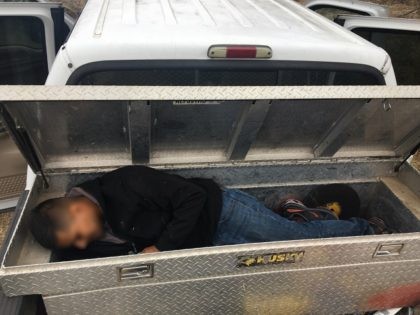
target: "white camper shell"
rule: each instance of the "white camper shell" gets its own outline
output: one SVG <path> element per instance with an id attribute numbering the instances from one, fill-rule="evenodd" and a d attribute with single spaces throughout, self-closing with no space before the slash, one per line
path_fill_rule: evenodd
<path id="1" fill-rule="evenodd" d="M 239 1 L 190 1 L 186 2 L 170 1 L 145 1 L 91 0 L 87 4 L 66 44 L 60 50 L 47 81 L 47 85 L 79 84 L 83 76 L 89 73 L 112 69 L 117 70 L 119 66 L 132 69 L 141 66 L 128 63 L 132 61 L 159 61 L 158 65 L 163 68 L 167 65 L 165 61 L 179 61 L 175 67 L 182 68 L 188 67 L 186 61 L 200 61 L 215 65 L 220 61 L 209 58 L 208 53 L 210 47 L 214 45 L 235 46 L 235 45 L 268 46 L 273 54 L 267 59 L 241 58 L 243 68 L 264 64 L 264 67 L 282 67 L 274 62 L 282 62 L 285 67 L 289 63 L 302 69 L 315 68 L 327 68 L 331 70 L 354 69 L 358 71 L 375 71 L 383 76 L 386 84 L 395 85 L 395 78 L 390 60 L 386 52 L 292 1 L 265 1 L 261 0 Z M 224 68 L 236 64 L 240 60 L 224 58 Z M 315 85 L 333 84 L 333 82 L 319 82 Z M 127 82 L 110 82 L 107 84 L 123 84 Z M 276 81 L 268 85 L 277 85 Z"/>

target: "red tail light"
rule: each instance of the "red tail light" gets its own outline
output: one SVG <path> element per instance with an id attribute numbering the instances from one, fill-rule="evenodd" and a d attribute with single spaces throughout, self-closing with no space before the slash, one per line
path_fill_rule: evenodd
<path id="1" fill-rule="evenodd" d="M 229 47 L 227 48 L 226 57 L 229 58 L 256 58 L 257 52 L 257 48 L 254 46 L 235 46 L 233 47 Z"/>
<path id="2" fill-rule="evenodd" d="M 243 45 L 214 45 L 209 48 L 208 53 L 208 58 L 252 58 L 256 59 L 260 58 L 264 59 L 271 58 L 272 54 L 271 48 L 267 46 Z"/>

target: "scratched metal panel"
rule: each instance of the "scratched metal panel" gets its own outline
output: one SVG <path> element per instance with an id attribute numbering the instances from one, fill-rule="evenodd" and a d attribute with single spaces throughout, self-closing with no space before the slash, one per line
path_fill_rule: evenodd
<path id="1" fill-rule="evenodd" d="M 143 283 L 154 284 L 165 282 L 185 281 L 207 277 L 214 277 L 249 274 L 256 271 L 249 269 L 236 269 L 236 261 L 238 256 L 297 250 L 305 250 L 305 259 L 301 262 L 280 267 L 284 269 L 297 270 L 304 268 L 321 268 L 352 264 L 369 263 L 378 259 L 371 258 L 379 243 L 404 243 L 404 249 L 400 256 L 380 257 L 381 261 L 403 261 L 420 259 L 420 233 L 377 236 L 294 241 L 195 249 L 196 250 L 166 252 L 155 255 L 142 255 L 58 263 L 49 263 L 49 252 L 36 245 L 25 227 L 25 216 L 29 211 L 21 211 L 18 216 L 17 224 L 12 231 L 14 236 L 8 243 L 6 256 L 2 266 L 2 275 L 0 282 L 6 294 L 11 296 L 29 294 L 52 295 L 124 286 Z M 381 163 L 377 162 L 369 167 L 354 161 L 352 163 L 334 163 L 328 167 L 323 163 L 313 164 L 295 163 L 291 164 L 251 163 L 246 166 L 205 167 L 201 168 L 188 167 L 172 170 L 187 177 L 196 174 L 207 177 L 215 177 L 228 186 L 235 184 L 242 188 L 254 190 L 272 189 L 303 189 L 308 185 L 315 185 L 313 178 L 317 178 L 322 183 L 339 180 L 343 182 L 349 181 L 356 185 L 378 186 L 376 182 L 369 182 L 368 179 L 380 174 L 384 176 L 391 167 L 387 165 L 381 173 Z M 43 189 L 39 178 L 29 196 L 28 201 L 24 201 L 25 209 L 30 209 L 43 193 L 47 195 L 61 193 L 72 184 L 94 177 L 96 172 L 49 175 L 51 186 L 49 190 Z M 129 283 L 117 281 L 117 268 L 150 263 L 155 264 L 155 274 L 153 278 L 134 280 Z M 389 211 L 400 206 L 389 191 L 383 189 L 375 191 L 384 196 L 389 195 L 392 202 Z M 263 266 L 267 273 L 277 270 L 278 266 Z M 363 198 L 369 201 L 373 192 L 367 194 L 364 188 Z M 256 171 L 260 182 L 253 180 Z M 289 183 L 282 188 L 280 182 Z M 413 228 L 404 232 L 412 232 L 417 230 Z M 295 188 L 289 184 L 295 181 Z M 300 174 L 297 178 L 294 174 Z"/>
<path id="2" fill-rule="evenodd" d="M 226 162 L 232 159 L 249 161 L 314 160 L 317 155 L 335 157 L 337 150 L 340 157 L 350 158 L 379 156 L 383 159 L 395 156 L 401 158 L 417 144 L 420 136 L 420 119 L 420 106 L 417 99 L 400 101 L 394 100 L 392 110 L 384 111 L 382 102 L 367 103 L 363 100 L 346 100 L 315 100 L 305 101 L 293 100 L 273 101 L 271 105 L 256 104 L 252 112 L 244 101 L 229 101 L 212 104 L 175 105 L 171 102 L 153 102 L 136 105 L 144 113 L 150 112 L 150 118 L 137 125 L 133 123 L 128 126 L 128 121 L 140 121 L 139 117 L 134 118 L 135 112 L 129 110 L 127 102 L 23 102 L 6 104 L 6 110 L 28 134 L 39 157 L 44 170 L 70 168 L 120 166 L 137 162 L 135 157 L 140 154 L 144 164 L 181 164 Z M 241 152 L 232 156 L 230 151 Z M 145 134 L 141 137 L 135 137 L 137 133 Z M 245 139 L 253 139 L 248 144 Z M 358 122 L 353 127 L 352 121 Z M 364 115 L 359 117 L 360 110 Z M 142 148 L 145 152 L 138 152 Z"/>
<path id="3" fill-rule="evenodd" d="M 29 136 L 37 153 L 44 170 L 49 167 L 45 164 L 53 165 L 62 160 L 77 161 L 85 166 L 94 165 L 123 165 L 131 162 L 127 129 L 127 102 L 114 101 L 113 102 L 28 102 L 16 103 L 7 107 L 9 114 L 19 122 L 20 127 L 25 129 Z"/>
<path id="4" fill-rule="evenodd" d="M 373 236 L 294 241 L 205 248 L 160 253 L 155 255 L 134 255 L 101 259 L 68 262 L 58 264 L 23 266 L 10 270 L 6 269 L 1 281 L 4 292 L 9 296 L 29 294 L 53 295 L 107 288 L 129 286 L 139 284 L 145 284 L 149 285 L 167 282 L 178 282 L 218 277 L 235 277 L 241 275 L 250 275 L 256 272 L 272 273 L 281 270 L 300 271 L 306 269 L 333 269 L 339 266 L 350 266 L 381 262 L 400 261 L 398 262 L 420 260 L 420 233 L 409 233 L 383 236 Z M 300 251 L 305 251 L 302 261 L 286 264 L 272 264 L 250 268 L 238 268 L 238 257 Z M 127 281 L 119 281 L 118 270 L 122 267 L 132 267 L 151 263 L 154 267 L 153 277 Z M 405 244 L 400 255 L 383 257 L 373 257 L 378 244 Z M 409 279 L 420 281 L 419 274 L 415 274 L 401 266 L 401 272 L 406 273 Z"/>
<path id="5" fill-rule="evenodd" d="M 363 203 L 367 206 L 372 196 L 372 188 L 376 185 L 378 176 L 391 176 L 390 172 L 397 161 L 368 161 L 347 160 L 338 162 L 321 161 L 309 163 L 244 163 L 233 166 L 228 164 L 183 166 L 172 169 L 160 166 L 163 169 L 187 177 L 198 176 L 216 179 L 218 183 L 227 187 L 234 187 L 248 190 L 262 201 L 270 194 L 274 193 L 306 195 L 311 186 L 333 182 L 343 182 L 352 183 L 353 187 L 359 191 L 363 191 Z M 49 258 L 49 252 L 37 245 L 30 236 L 26 223 L 28 211 L 37 203 L 49 198 L 63 195 L 69 188 L 79 183 L 93 178 L 101 174 L 105 169 L 91 169 L 84 173 L 70 173 L 52 174 L 46 175 L 51 185 L 48 189 L 44 188 L 39 177 L 29 195 L 28 199 L 21 197 L 22 211 L 18 211 L 16 223 L 9 234 L 14 236 L 8 239 L 6 248 L 8 249 L 4 258 L 3 267 L 9 267 L 32 264 L 45 264 Z M 361 190 L 361 186 L 370 186 L 370 190 L 366 187 Z"/>
<path id="6" fill-rule="evenodd" d="M 241 188 L 254 187 L 259 187 L 264 188 L 295 184 L 302 185 L 319 184 L 331 182 L 368 182 L 375 181 L 379 177 L 394 176 L 392 169 L 398 164 L 398 160 L 392 159 L 378 161 L 372 160 L 368 161 L 352 159 L 351 160 L 333 161 L 312 161 L 310 164 L 305 161 L 301 162 L 277 162 L 247 162 L 231 164 L 224 163 L 210 164 L 180 165 L 171 167 L 164 165 L 153 165 L 154 168 L 179 175 L 187 178 L 194 177 L 212 178 L 219 184 L 224 186 Z M 54 191 L 62 192 L 84 181 L 92 179 L 100 175 L 105 171 L 109 171 L 115 168 L 107 169 L 91 169 L 85 170 L 79 173 L 74 172 L 70 173 L 53 174 L 47 176 L 52 186 L 45 192 Z"/>
<path id="7" fill-rule="evenodd" d="M 376 236 L 294 241 L 208 248 L 152 254 L 60 263 L 48 263 L 48 256 L 43 263 L 28 265 L 2 265 L 0 282 L 7 295 L 41 294 L 45 296 L 50 313 L 135 313 L 209 313 L 335 313 L 338 308 L 344 312 L 362 309 L 367 297 L 393 287 L 419 283 L 420 233 Z M 345 87 L 341 88 L 299 87 L 200 88 L 152 87 L 143 88 L 133 87 L 56 87 L 28 88 L 0 87 L 0 98 L 8 101 L 59 100 L 186 100 L 307 99 L 336 99 L 344 97 L 358 99 L 393 97 L 406 98 L 420 98 L 420 88 Z M 184 165 L 178 172 L 183 175 L 221 178 L 223 184 L 244 188 L 263 188 L 294 184 L 305 185 L 317 183 L 371 181 L 378 176 L 389 176 L 398 159 L 368 160 L 356 158 L 306 161 L 264 162 L 247 162 Z M 237 268 L 238 256 L 270 254 L 290 251 L 306 251 L 302 261 L 294 263 Z M 127 281 L 118 281 L 118 268 L 138 266 L 151 263 L 154 267 L 153 277 Z M 401 255 L 372 258 L 379 244 L 404 244 Z M 34 202 L 41 189 L 39 181 L 29 197 L 29 202 Z M 17 232 L 18 225 L 12 232 L 14 240 L 23 235 Z M 301 309 L 295 304 L 296 299 L 300 305 L 306 305 L 308 309 Z M 61 189 L 70 182 L 65 180 L 60 183 Z M 327 133 L 326 139 L 330 139 L 334 133 Z M 24 212 L 18 221 L 24 223 Z M 76 176 L 71 179 L 76 181 L 83 178 Z M 408 143 L 416 137 L 409 136 Z M 173 167 L 160 165 L 162 169 Z M 25 210 L 31 207 L 25 204 Z"/>
<path id="8" fill-rule="evenodd" d="M 256 266 L 254 272 L 245 275 L 204 278 L 190 281 L 147 285 L 136 285 L 123 288 L 85 292 L 63 295 L 43 297 L 49 314 L 87 314 L 91 315 L 122 314 L 279 314 L 336 314 L 353 313 L 376 309 L 380 306 L 395 307 L 410 303 L 410 291 L 419 290 L 420 272 L 420 262 L 416 261 L 345 265 L 332 268 L 302 269 L 298 271 L 281 270 L 265 273 Z M 324 257 L 331 257 L 331 252 L 323 251 Z M 399 294 L 395 295 L 396 289 Z"/>

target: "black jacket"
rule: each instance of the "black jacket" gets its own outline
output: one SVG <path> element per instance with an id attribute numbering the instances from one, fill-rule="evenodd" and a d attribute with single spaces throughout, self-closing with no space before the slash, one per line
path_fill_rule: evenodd
<path id="1" fill-rule="evenodd" d="M 115 235 L 135 244 L 137 250 L 141 251 L 144 247 L 155 245 L 160 251 L 188 248 L 210 246 L 216 229 L 222 206 L 221 189 L 212 179 L 187 179 L 143 166 L 128 166 L 116 170 L 90 181 L 77 185 L 93 196 L 99 203 L 104 213 L 105 219 Z M 131 246 L 127 247 L 94 242 L 87 249 L 86 258 L 113 255 L 114 250 L 123 253 L 129 250 Z M 108 254 L 106 249 L 111 249 Z"/>

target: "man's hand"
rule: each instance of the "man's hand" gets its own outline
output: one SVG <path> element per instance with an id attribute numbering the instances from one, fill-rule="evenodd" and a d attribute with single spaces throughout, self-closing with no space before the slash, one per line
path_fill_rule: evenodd
<path id="1" fill-rule="evenodd" d="M 151 246 L 144 248 L 141 253 L 153 253 L 160 252 L 156 246 Z"/>

